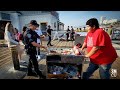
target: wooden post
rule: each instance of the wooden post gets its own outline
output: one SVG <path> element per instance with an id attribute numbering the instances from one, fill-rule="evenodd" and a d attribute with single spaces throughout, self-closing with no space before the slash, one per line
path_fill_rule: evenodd
<path id="1" fill-rule="evenodd" d="M 20 68 L 20 66 L 18 56 L 17 46 L 16 45 L 12 45 L 10 48 L 12 56 L 13 63 L 14 67 L 15 70 L 19 70 Z"/>

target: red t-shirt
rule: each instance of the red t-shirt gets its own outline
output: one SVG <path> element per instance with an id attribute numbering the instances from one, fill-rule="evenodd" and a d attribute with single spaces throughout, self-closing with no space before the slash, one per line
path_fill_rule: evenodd
<path id="1" fill-rule="evenodd" d="M 108 64 L 114 62 L 116 59 L 118 57 L 116 52 L 113 46 L 112 45 L 111 39 L 110 38 L 108 34 L 103 30 L 99 28 L 100 29 L 98 29 L 94 31 L 88 32 L 87 37 L 86 35 L 85 41 L 87 44 L 87 51 L 90 52 L 94 45 L 95 46 L 100 46 L 100 49 L 94 54 L 90 57 L 90 61 L 96 64 Z"/>

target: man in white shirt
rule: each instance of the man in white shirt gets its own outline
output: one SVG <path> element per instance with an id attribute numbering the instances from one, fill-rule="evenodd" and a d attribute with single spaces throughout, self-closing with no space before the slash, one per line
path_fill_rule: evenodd
<path id="1" fill-rule="evenodd" d="M 59 36 L 58 31 L 56 31 L 54 37 L 53 36 L 53 41 L 57 38 L 59 40 L 60 40 Z"/>
<path id="2" fill-rule="evenodd" d="M 37 26 L 38 28 L 34 31 L 42 38 L 44 38 L 44 35 L 43 35 L 41 30 L 39 28 L 39 23 Z M 36 50 L 37 48 L 37 58 L 39 61 L 40 57 L 40 48 L 37 47 Z M 38 44 L 42 44 L 42 40 L 37 38 L 37 42 Z"/>

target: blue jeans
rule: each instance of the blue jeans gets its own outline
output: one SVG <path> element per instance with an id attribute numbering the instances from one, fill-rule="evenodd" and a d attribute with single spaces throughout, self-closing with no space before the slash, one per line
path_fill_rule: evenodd
<path id="1" fill-rule="evenodd" d="M 89 66 L 86 71 L 85 73 L 84 71 L 82 78 L 85 79 L 89 79 L 89 78 L 94 72 L 95 71 L 99 68 L 99 72 L 101 80 L 102 79 L 110 79 L 110 75 L 109 71 L 111 67 L 112 63 L 104 65 L 101 65 L 95 64 L 91 62 L 90 62 Z"/>

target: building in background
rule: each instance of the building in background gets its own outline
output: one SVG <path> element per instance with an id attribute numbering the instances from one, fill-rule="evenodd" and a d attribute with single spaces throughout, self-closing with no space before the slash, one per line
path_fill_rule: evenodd
<path id="1" fill-rule="evenodd" d="M 47 26 L 50 25 L 53 30 L 57 30 L 61 29 L 60 30 L 64 28 L 63 22 L 62 24 L 59 20 L 59 13 L 55 11 L 0 11 L 0 35 L 1 33 L 0 37 L 1 36 L 0 38 L 3 38 L 4 29 L 7 22 L 11 22 L 15 28 L 17 28 L 21 33 L 23 26 L 28 26 L 30 21 L 32 20 L 36 20 L 40 26 L 40 30 L 41 28 L 42 32 L 46 32 Z"/>
<path id="2" fill-rule="evenodd" d="M 106 19 L 104 20 L 103 20 L 102 24 L 113 24 L 119 21 L 120 21 L 119 19 L 108 19 L 110 20 Z"/>
<path id="3" fill-rule="evenodd" d="M 106 17 L 102 16 L 100 18 L 100 25 L 102 25 L 104 20 L 106 20 Z"/>
<path id="4" fill-rule="evenodd" d="M 60 22 L 59 23 L 59 30 L 64 30 L 64 23 Z"/>

